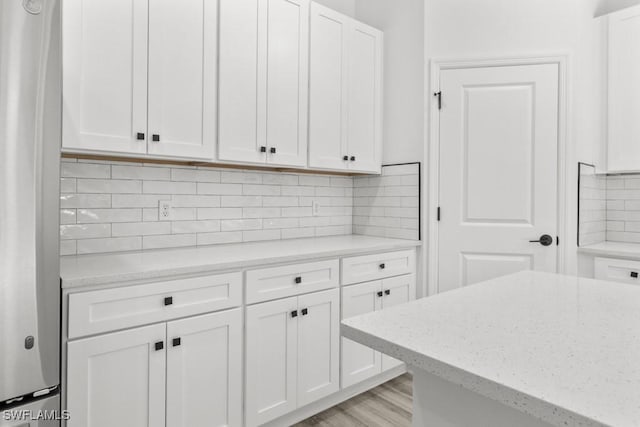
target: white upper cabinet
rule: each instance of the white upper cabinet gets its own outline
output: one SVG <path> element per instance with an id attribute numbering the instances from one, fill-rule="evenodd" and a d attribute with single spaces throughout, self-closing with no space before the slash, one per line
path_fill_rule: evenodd
<path id="1" fill-rule="evenodd" d="M 307 140 L 309 0 L 221 0 L 220 18 L 219 99 L 219 139 L 218 158 L 223 161 L 261 163 L 276 165 L 303 167 L 307 165 Z"/>
<path id="2" fill-rule="evenodd" d="M 146 154 L 146 143 L 144 136 L 147 126 L 147 42 L 148 26 L 146 2 L 134 0 L 100 1 L 78 0 L 66 0 L 62 7 L 63 59 L 63 146 L 67 149 Z M 139 133 L 142 139 L 136 139 Z"/>
<path id="3" fill-rule="evenodd" d="M 148 154 L 166 156 L 213 159 L 215 152 L 216 135 L 217 39 L 217 0 L 149 0 L 149 57 Z"/>
<path id="4" fill-rule="evenodd" d="M 640 113 L 640 6 L 636 6 L 613 13 L 609 17 L 609 44 L 608 143 L 608 171 L 613 172 L 640 170 Z"/>
<path id="5" fill-rule="evenodd" d="M 382 146 L 382 100 L 383 36 L 382 32 L 329 9 L 314 3 L 311 10 L 310 69 L 310 167 L 379 173 L 381 168 Z"/>
<path id="6" fill-rule="evenodd" d="M 68 151 L 112 152 L 127 154 L 148 154 L 156 156 L 213 160 L 216 140 L 216 121 L 217 1 L 197 0 L 154 0 L 146 1 L 128 0 L 106 1 L 68 0 L 63 3 L 63 148 Z"/>

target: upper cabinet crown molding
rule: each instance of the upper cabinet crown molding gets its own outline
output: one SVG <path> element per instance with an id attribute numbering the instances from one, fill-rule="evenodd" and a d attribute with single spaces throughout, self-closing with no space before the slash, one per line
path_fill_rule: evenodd
<path id="1" fill-rule="evenodd" d="M 188 159 L 212 162 L 362 173 L 380 173 L 382 153 L 383 32 L 308 0 L 123 0 L 115 3 L 107 0 L 68 0 L 63 3 L 63 151 L 84 154 L 116 154 L 139 158 Z"/>
<path id="2" fill-rule="evenodd" d="M 608 51 L 608 151 L 608 172 L 636 171 L 640 170 L 640 112 L 640 6 L 634 6 L 608 15 L 609 30 Z"/>

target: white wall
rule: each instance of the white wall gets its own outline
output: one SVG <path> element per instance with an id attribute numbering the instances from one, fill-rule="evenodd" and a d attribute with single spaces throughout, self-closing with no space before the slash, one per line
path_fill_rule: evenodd
<path id="1" fill-rule="evenodd" d="M 577 207 L 577 162 L 582 161 L 603 165 L 604 129 L 602 108 L 604 97 L 604 26 L 601 19 L 594 19 L 597 9 L 603 4 L 603 0 L 439 0 L 425 0 L 426 26 L 426 58 L 462 58 L 497 57 L 549 54 L 568 54 L 570 58 L 570 103 L 568 160 L 567 183 L 567 234 L 564 241 L 568 248 L 566 273 L 574 273 L 578 270 L 575 238 Z"/>
<path id="2" fill-rule="evenodd" d="M 356 0 L 314 0 L 314 1 L 339 12 L 349 16 L 354 17 L 356 12 Z"/>
<path id="3" fill-rule="evenodd" d="M 599 0 L 597 6 L 596 13 L 595 11 L 596 16 L 600 16 L 606 14 L 619 10 L 632 6 L 640 4 L 640 0 Z"/>
<path id="4" fill-rule="evenodd" d="M 423 161 L 424 125 L 424 0 L 404 0 L 400 1 L 380 0 L 356 0 L 356 18 L 385 32 L 384 90 L 384 137 L 383 164 L 389 164 Z"/>

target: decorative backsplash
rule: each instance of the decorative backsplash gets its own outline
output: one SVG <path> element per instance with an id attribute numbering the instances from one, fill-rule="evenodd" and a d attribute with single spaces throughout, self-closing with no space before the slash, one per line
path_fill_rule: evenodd
<path id="1" fill-rule="evenodd" d="M 240 242 L 351 234 L 353 217 L 353 177 L 270 172 L 76 159 L 63 159 L 61 175 L 61 255 L 130 251 L 145 249 L 170 248 Z M 159 200 L 171 200 L 173 218 L 169 221 L 161 221 L 159 217 Z M 316 215 L 312 209 L 313 202 L 317 202 L 318 208 Z"/>
<path id="2" fill-rule="evenodd" d="M 383 166 L 382 175 L 373 177 L 354 177 L 354 233 L 374 236 L 415 240 L 420 240 L 420 163 L 415 163 L 408 164 Z"/>
<path id="3" fill-rule="evenodd" d="M 602 242 L 606 240 L 606 224 L 607 220 L 606 203 L 606 195 L 607 177 L 603 175 L 596 175 L 594 166 L 580 164 L 580 171 L 579 200 L 579 245 L 582 246 L 594 244 Z"/>

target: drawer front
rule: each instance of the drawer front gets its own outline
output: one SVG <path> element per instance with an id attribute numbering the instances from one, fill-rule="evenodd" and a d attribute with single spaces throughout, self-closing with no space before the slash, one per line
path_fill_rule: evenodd
<path id="1" fill-rule="evenodd" d="M 242 302 L 242 272 L 227 274 L 206 276 L 94 291 L 76 293 L 69 295 L 69 339 L 168 320 L 240 306 Z"/>
<path id="2" fill-rule="evenodd" d="M 246 293 L 247 303 L 250 304 L 312 292 L 333 288 L 339 286 L 339 264 L 338 260 L 325 261 L 310 263 L 289 265 L 248 271 L 246 278 Z"/>
<path id="3" fill-rule="evenodd" d="M 595 279 L 606 280 L 634 284 L 640 284 L 640 261 L 621 260 L 606 258 L 595 258 Z"/>
<path id="4" fill-rule="evenodd" d="M 415 249 L 406 251 L 390 252 L 342 259 L 342 284 L 346 285 L 381 279 L 415 272 Z"/>

